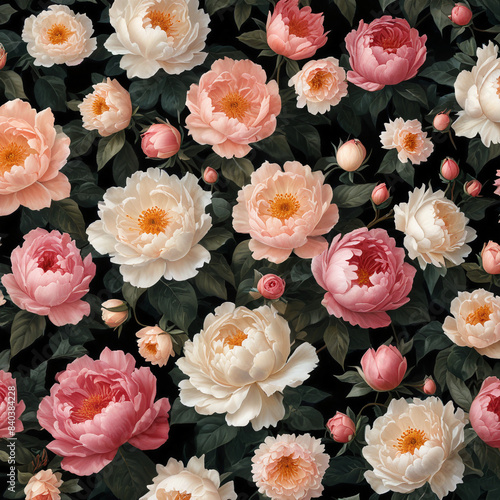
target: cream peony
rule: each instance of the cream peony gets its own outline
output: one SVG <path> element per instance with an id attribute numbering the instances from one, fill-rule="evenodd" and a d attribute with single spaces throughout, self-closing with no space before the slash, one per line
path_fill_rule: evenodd
<path id="1" fill-rule="evenodd" d="M 32 15 L 25 20 L 22 36 L 23 41 L 27 43 L 27 50 L 30 55 L 35 58 L 34 66 L 50 67 L 55 64 L 65 64 L 69 66 L 74 66 L 79 64 L 95 50 L 97 46 L 96 38 L 90 38 L 94 31 L 91 20 L 84 14 L 76 14 L 65 5 L 51 5 L 48 9 L 42 12 L 37 16 Z"/>
<path id="2" fill-rule="evenodd" d="M 111 24 L 117 32 L 111 35 L 104 45 L 114 55 L 123 55 L 120 62 L 120 67 L 127 71 L 127 77 L 151 78 L 160 68 L 169 74 L 179 74 L 203 63 L 207 55 L 203 51 L 207 35 L 210 31 L 208 25 L 211 17 L 199 8 L 197 0 L 115 0 L 109 11 Z"/>
<path id="3" fill-rule="evenodd" d="M 297 107 L 302 108 L 307 105 L 308 112 L 312 114 L 325 113 L 340 102 L 341 98 L 347 95 L 347 84 L 345 70 L 339 66 L 338 59 L 331 57 L 327 57 L 329 58 L 306 62 L 305 66 L 289 80 L 288 86 L 294 86 L 297 97 Z"/>
<path id="4" fill-rule="evenodd" d="M 467 292 L 458 292 L 458 297 L 451 302 L 450 309 L 451 316 L 447 316 L 443 325 L 443 331 L 455 344 L 476 349 L 481 355 L 485 355 L 491 358 L 500 359 L 500 298 L 482 288 L 471 293 Z"/>
<path id="5" fill-rule="evenodd" d="M 61 479 L 62 475 L 60 472 L 53 472 L 51 468 L 46 470 L 41 470 L 30 478 L 24 489 L 25 497 L 26 500 L 60 500 L 60 492 L 59 488 L 62 486 L 63 482 Z"/>
<path id="6" fill-rule="evenodd" d="M 170 458 L 166 466 L 156 465 L 157 476 L 153 478 L 153 484 L 148 485 L 149 492 L 140 498 L 140 500 L 237 500 L 237 495 L 234 489 L 234 484 L 232 481 L 220 486 L 220 474 L 215 470 L 205 468 L 204 455 L 200 458 L 192 457 L 185 467 L 182 462 Z"/>
<path id="7" fill-rule="evenodd" d="M 479 134 L 483 143 L 487 148 L 492 143 L 500 143 L 500 87 L 499 83 L 500 73 L 500 60 L 498 56 L 498 46 L 491 41 L 486 45 L 477 49 L 477 64 L 470 71 L 464 70 L 458 76 L 455 82 L 455 98 L 463 110 L 458 113 L 459 118 L 451 125 L 457 136 L 464 136 L 468 138 L 472 138 Z"/>
<path id="8" fill-rule="evenodd" d="M 397 118 L 393 121 L 389 119 L 389 123 L 385 123 L 385 130 L 380 135 L 383 149 L 396 149 L 398 153 L 398 158 L 403 164 L 409 160 L 413 164 L 417 165 L 426 161 L 432 152 L 434 147 L 431 140 L 427 137 L 427 133 L 422 131 L 422 124 L 417 120 L 405 121 L 401 118 Z"/>
<path id="9" fill-rule="evenodd" d="M 314 348 L 310 343 L 302 343 L 288 359 L 291 350 L 289 325 L 273 307 L 265 306 L 252 310 L 226 302 L 206 317 L 203 330 L 194 336 L 193 341 L 187 341 L 184 346 L 184 357 L 177 361 L 177 365 L 190 379 L 180 381 L 180 400 L 185 406 L 194 407 L 197 412 L 203 415 L 211 415 L 215 413 L 226 413 L 226 423 L 233 426 L 245 426 L 251 421 L 254 430 L 276 425 L 285 415 L 282 392 L 285 387 L 297 387 L 307 378 L 319 361 Z"/>
<path id="10" fill-rule="evenodd" d="M 205 207 L 210 203 L 211 195 L 198 186 L 196 177 L 188 172 L 182 179 L 156 168 L 151 168 L 144 172 L 137 172 L 127 179 L 125 188 L 112 186 L 104 195 L 104 201 L 99 203 L 99 220 L 90 224 L 87 230 L 90 242 L 99 253 L 111 255 L 111 261 L 120 265 L 120 270 L 124 280 L 135 286 L 145 288 L 152 286 L 163 277 L 168 280 L 182 281 L 193 277 L 198 273 L 198 269 L 210 260 L 210 253 L 198 243 L 211 228 L 211 217 L 205 213 Z"/>
<path id="11" fill-rule="evenodd" d="M 170 358 L 171 357 L 175 356 L 172 339 L 171 335 L 157 326 L 152 327 L 146 326 L 137 332 L 139 353 L 142 355 L 144 359 L 152 364 L 152 365 L 165 366 Z"/>
<path id="12" fill-rule="evenodd" d="M 466 244 L 476 238 L 476 231 L 466 225 L 469 220 L 452 201 L 446 198 L 441 190 L 434 192 L 430 187 L 427 191 L 423 185 L 409 193 L 408 203 L 402 203 L 394 207 L 396 229 L 405 233 L 404 244 L 411 259 L 417 258 L 421 268 L 425 269 L 428 263 L 438 267 L 448 267 L 461 264 L 466 256 L 471 252 L 471 248 Z"/>
<path id="13" fill-rule="evenodd" d="M 442 401 L 434 396 L 423 400 L 416 398 L 410 403 L 403 399 L 391 400 L 386 414 L 376 419 L 372 428 L 366 426 L 365 437 L 367 444 L 362 451 L 364 457 L 374 469 L 364 473 L 365 478 L 377 494 L 382 494 L 391 491 L 402 493 L 409 493 L 423 486 L 428 482 L 432 490 L 440 500 L 450 492 L 456 489 L 457 484 L 462 483 L 465 468 L 458 451 L 464 447 L 464 427 L 468 420 L 460 407 L 455 411 L 451 401 L 444 405 Z"/>
<path id="14" fill-rule="evenodd" d="M 324 451 L 324 446 L 321 441 L 307 434 L 297 436 L 284 434 L 275 437 L 268 436 L 257 450 L 252 458 L 252 468 L 253 480 L 259 488 L 259 492 L 274 500 L 308 500 L 312 498 L 320 498 L 324 488 L 321 483 L 329 462 L 329 456 Z"/>

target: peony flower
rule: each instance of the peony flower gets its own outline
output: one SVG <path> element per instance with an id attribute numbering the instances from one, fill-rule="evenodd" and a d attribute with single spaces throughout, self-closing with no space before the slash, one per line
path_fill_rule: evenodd
<path id="1" fill-rule="evenodd" d="M 338 221 L 338 207 L 331 202 L 333 194 L 331 187 L 324 183 L 325 177 L 320 171 L 312 172 L 310 167 L 295 161 L 284 162 L 284 172 L 279 165 L 266 162 L 251 175 L 251 183 L 239 191 L 236 205 L 233 209 L 233 229 L 241 233 L 249 233 L 252 238 L 249 245 L 253 258 L 257 260 L 265 258 L 274 263 L 280 263 L 286 260 L 292 252 L 302 258 L 311 258 L 321 253 L 328 245 L 326 240 L 322 235 L 328 233 Z"/>
<path id="2" fill-rule="evenodd" d="M 178 130 L 170 124 L 164 124 L 160 123 L 151 125 L 148 129 L 142 136 L 141 146 L 145 155 L 150 158 L 159 158 L 163 159 L 172 157 L 179 151 L 181 142 L 181 136 Z"/>
<path id="3" fill-rule="evenodd" d="M 482 264 L 483 268 L 487 273 L 492 274 L 500 274 L 500 245 L 490 240 L 483 248 L 481 254 Z"/>
<path id="4" fill-rule="evenodd" d="M 153 478 L 153 484 L 148 485 L 149 492 L 138 500 L 155 500 L 159 499 L 170 500 L 237 500 L 237 495 L 234 489 L 234 483 L 231 481 L 221 486 L 219 473 L 215 470 L 205 468 L 205 456 L 199 458 L 195 457 L 190 458 L 186 466 L 180 461 L 170 458 L 166 466 L 156 465 L 157 476 Z"/>
<path id="5" fill-rule="evenodd" d="M 132 356 L 121 351 L 112 351 L 106 347 L 101 354 L 99 360 L 94 360 L 85 355 L 70 363 L 65 370 L 56 375 L 57 384 L 52 387 L 49 396 L 44 397 L 40 404 L 37 415 L 40 425 L 50 433 L 54 439 L 46 447 L 51 451 L 63 457 L 61 468 L 80 476 L 97 473 L 113 460 L 120 446 L 127 442 L 142 450 L 155 449 L 164 444 L 169 433 L 168 414 L 170 407 L 168 399 L 164 398 L 154 402 L 156 394 L 156 379 L 149 368 L 142 367 L 138 369 Z"/>
<path id="6" fill-rule="evenodd" d="M 67 177 L 59 171 L 65 164 L 70 152 L 70 139 L 62 132 L 57 132 L 54 126 L 54 117 L 52 111 L 48 108 L 38 113 L 26 102 L 16 99 L 0 106 L 0 216 L 11 214 L 21 205 L 33 210 L 39 210 L 50 206 L 52 200 L 61 200 L 70 196 L 71 186 Z"/>
<path id="7" fill-rule="evenodd" d="M 299 9 L 298 4 L 298 0 L 279 0 L 276 4 L 272 16 L 269 11 L 266 27 L 267 42 L 270 48 L 276 53 L 293 60 L 299 60 L 312 57 L 320 47 L 326 45 L 327 39 L 323 26 L 324 14 L 313 14 L 312 10 L 309 6 Z"/>
<path id="8" fill-rule="evenodd" d="M 215 314 L 210 314 L 205 318 L 203 330 L 184 344 L 184 357 L 177 360 L 177 365 L 190 379 L 180 381 L 180 398 L 183 405 L 193 407 L 200 414 L 226 413 L 227 425 L 242 427 L 251 422 L 254 430 L 276 425 L 285 415 L 282 391 L 287 387 L 297 387 L 307 378 L 318 362 L 314 347 L 306 342 L 300 345 L 288 359 L 291 350 L 289 325 L 273 307 L 265 306 L 252 310 L 226 302 L 215 309 Z"/>
<path id="9" fill-rule="evenodd" d="M 328 58 L 307 62 L 302 69 L 291 78 L 288 83 L 289 86 L 294 86 L 297 96 L 297 107 L 302 108 L 307 105 L 308 112 L 314 115 L 318 113 L 324 114 L 340 102 L 341 98 L 347 95 L 347 85 L 345 72 L 343 68 L 339 66 L 339 60 L 329 56 Z"/>
<path id="10" fill-rule="evenodd" d="M 397 118 L 393 121 L 389 119 L 389 123 L 385 123 L 385 130 L 380 135 L 383 149 L 396 149 L 398 153 L 398 158 L 403 164 L 409 160 L 412 164 L 416 165 L 426 161 L 433 151 L 434 147 L 432 141 L 427 137 L 427 133 L 422 131 L 422 124 L 417 120 L 405 121 L 401 118 Z"/>
<path id="11" fill-rule="evenodd" d="M 48 316 L 49 320 L 58 327 L 68 324 L 76 325 L 83 317 L 90 315 L 90 304 L 80 299 L 89 291 L 89 283 L 94 277 L 97 270 L 90 253 L 83 260 L 75 243 L 67 233 L 62 234 L 56 230 L 50 232 L 41 228 L 36 228 L 25 235 L 23 245 L 14 249 L 11 255 L 12 269 L 12 274 L 5 274 L 1 280 L 11 299 L 19 308 L 41 316 Z"/>
<path id="12" fill-rule="evenodd" d="M 139 352 L 145 359 L 153 365 L 163 366 L 166 365 L 170 357 L 175 356 L 171 335 L 165 332 L 157 326 L 151 327 L 147 326 L 137 332 Z"/>
<path id="13" fill-rule="evenodd" d="M 26 408 L 25 404 L 22 400 L 18 402 L 17 395 L 17 384 L 11 373 L 0 370 L 0 439 L 14 437 L 16 433 L 24 430 L 23 424 L 19 418 Z M 14 405 L 14 419 L 9 418 L 9 411 L 12 412 L 13 410 L 12 406 L 9 402 L 9 397 L 14 397 L 15 400 Z"/>
<path id="14" fill-rule="evenodd" d="M 391 321 L 387 311 L 397 309 L 409 301 L 408 294 L 411 290 L 416 269 L 404 262 L 404 250 L 395 246 L 395 240 L 383 229 L 374 229 L 360 228 L 341 237 L 340 233 L 333 240 L 329 249 L 312 260 L 312 272 L 318 284 L 327 291 L 322 302 L 330 314 L 363 328 L 377 328 L 388 326 Z"/>
<path id="15" fill-rule="evenodd" d="M 424 185 L 409 193 L 408 203 L 402 203 L 394 207 L 396 229 L 405 233 L 404 244 L 411 259 L 418 259 L 421 269 L 425 269 L 428 263 L 438 267 L 448 267 L 461 264 L 466 256 L 472 251 L 467 244 L 476 238 L 476 231 L 466 225 L 469 220 L 452 201 L 447 199 L 441 190 L 434 192 L 430 187 L 427 191 Z"/>
<path id="16" fill-rule="evenodd" d="M 120 67 L 126 71 L 129 79 L 136 77 L 148 79 L 162 69 L 169 74 L 177 75 L 203 63 L 207 55 L 203 51 L 207 34 L 211 31 L 208 27 L 211 18 L 199 7 L 197 0 L 115 0 L 109 11 L 110 22 L 116 32 L 110 36 L 104 44 L 105 48 L 115 55 L 122 55 Z"/>
<path id="17" fill-rule="evenodd" d="M 349 60 L 352 71 L 348 71 L 347 76 L 348 81 L 368 91 L 376 91 L 381 89 L 386 85 L 394 85 L 415 77 L 419 69 L 426 60 L 426 35 L 420 36 L 418 31 L 410 26 L 405 19 L 394 19 L 390 16 L 384 16 L 367 24 L 361 19 L 357 30 L 352 30 L 345 38 L 347 50 L 350 56 Z"/>
<path id="18" fill-rule="evenodd" d="M 464 136 L 468 138 L 472 138 L 479 134 L 484 145 L 489 148 L 492 143 L 496 144 L 500 143 L 500 96 L 497 92 L 498 88 L 498 79 L 500 75 L 500 60 L 498 56 L 498 46 L 491 41 L 486 45 L 477 49 L 477 64 L 470 71 L 464 70 L 459 73 L 455 82 L 455 98 L 463 110 L 458 112 L 459 118 L 451 125 L 457 136 Z"/>
<path id="19" fill-rule="evenodd" d="M 319 439 L 314 438 L 310 434 L 298 435 L 283 434 L 276 437 L 268 436 L 255 452 L 252 458 L 252 470 L 253 480 L 261 493 L 273 500 L 308 500 L 312 498 L 320 498 L 324 488 L 321 483 L 325 472 L 328 467 L 329 457 L 324 451 L 324 447 Z"/>
<path id="20" fill-rule="evenodd" d="M 60 500 L 60 491 L 59 489 L 64 482 L 61 480 L 62 474 L 59 472 L 54 473 L 51 468 L 46 470 L 41 470 L 30 478 L 24 489 L 24 492 L 26 496 L 26 500 Z"/>
<path id="21" fill-rule="evenodd" d="M 384 203 L 388 199 L 390 195 L 386 185 L 385 183 L 381 183 L 383 184 L 378 184 L 373 190 L 371 196 L 372 201 L 376 205 L 380 205 Z"/>
<path id="22" fill-rule="evenodd" d="M 374 491 L 380 495 L 389 491 L 407 494 L 429 483 L 431 489 L 437 496 L 441 500 L 450 492 L 456 489 L 457 484 L 462 483 L 465 467 L 458 452 L 464 447 L 464 429 L 467 419 L 461 408 L 455 410 L 451 401 L 444 405 L 442 401 L 434 396 L 423 400 L 416 398 L 410 403 L 403 399 L 392 399 L 386 413 L 375 420 L 372 428 L 366 426 L 365 437 L 367 444 L 361 452 L 373 469 L 365 472 L 364 476 Z"/>
<path id="23" fill-rule="evenodd" d="M 78 107 L 81 113 L 83 122 L 83 128 L 90 130 L 97 130 L 101 136 L 106 137 L 126 128 L 130 122 L 132 114 L 132 105 L 130 95 L 119 83 L 119 81 L 108 78 L 105 82 L 93 85 L 94 92 L 86 96 Z"/>
<path id="24" fill-rule="evenodd" d="M 104 195 L 104 201 L 99 203 L 99 220 L 89 225 L 87 232 L 90 242 L 99 253 L 111 255 L 111 261 L 120 265 L 120 271 L 124 280 L 137 287 L 151 287 L 163 277 L 168 280 L 182 281 L 193 277 L 198 273 L 198 269 L 210 260 L 210 253 L 198 243 L 211 228 L 211 217 L 205 213 L 205 207 L 210 203 L 211 195 L 198 186 L 196 177 L 188 172 L 182 179 L 156 168 L 151 168 L 144 172 L 137 172 L 127 179 L 125 187 L 111 187 Z"/>
<path id="25" fill-rule="evenodd" d="M 119 326 L 125 322 L 129 316 L 129 312 L 127 304 L 123 301 L 118 299 L 111 299 L 106 301 L 101 304 L 101 309 L 102 319 L 107 326 L 111 328 L 115 328 Z M 120 310 L 110 310 L 110 309 L 118 308 Z"/>
<path id="26" fill-rule="evenodd" d="M 342 169 L 348 172 L 356 171 L 364 163 L 366 156 L 366 149 L 362 143 L 362 142 L 357 139 L 351 139 L 339 147 L 336 153 L 336 162 Z"/>
<path id="27" fill-rule="evenodd" d="M 478 289 L 471 293 L 467 292 L 458 292 L 458 296 L 452 300 L 450 307 L 451 316 L 447 316 L 443 325 L 443 331 L 456 345 L 474 348 L 481 354 L 491 358 L 500 359 L 500 298 L 490 292 L 483 289 Z"/>
<path id="28" fill-rule="evenodd" d="M 407 368 L 407 360 L 394 345 L 381 345 L 376 351 L 372 348 L 368 349 L 361 359 L 361 365 L 366 383 L 376 391 L 389 391 L 394 389 L 400 385 L 405 375 Z"/>
<path id="29" fill-rule="evenodd" d="M 226 158 L 246 156 L 251 150 L 249 143 L 257 142 L 270 136 L 276 129 L 276 118 L 281 110 L 281 100 L 277 83 L 273 80 L 266 84 L 267 75 L 261 66 L 247 59 L 238 61 L 225 57 L 214 62 L 208 72 L 202 75 L 198 85 L 192 84 L 187 94 L 186 104 L 190 111 L 186 119 L 186 127 L 194 140 L 200 144 L 210 144 L 218 155 Z"/>
<path id="30" fill-rule="evenodd" d="M 327 427 L 332 436 L 333 440 L 340 443 L 346 443 L 352 440 L 356 430 L 356 426 L 352 419 L 343 413 L 337 411 L 334 417 L 328 420 Z"/>
<path id="31" fill-rule="evenodd" d="M 272 274 L 267 274 L 261 277 L 257 285 L 257 289 L 260 294 L 265 298 L 270 300 L 274 300 L 278 299 L 283 295 L 285 288 L 286 283 L 283 279 L 276 275 Z"/>
<path id="32" fill-rule="evenodd" d="M 500 448 L 500 380 L 496 377 L 487 377 L 484 381 L 478 394 L 471 404 L 469 415 L 470 421 L 473 428 L 481 440 L 490 446 L 496 448 Z"/>
<path id="33" fill-rule="evenodd" d="M 84 14 L 76 14 L 65 5 L 52 5 L 36 16 L 34 14 L 25 20 L 22 35 L 23 41 L 27 43 L 27 50 L 30 55 L 35 58 L 34 62 L 35 66 L 51 67 L 55 64 L 65 64 L 69 66 L 75 66 L 79 64 L 95 50 L 97 46 L 96 38 L 90 38 L 94 31 L 91 20 Z"/>

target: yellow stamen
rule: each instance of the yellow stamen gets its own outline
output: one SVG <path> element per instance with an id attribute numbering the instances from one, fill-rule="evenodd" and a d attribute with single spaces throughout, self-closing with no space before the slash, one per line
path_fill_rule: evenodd
<path id="1" fill-rule="evenodd" d="M 250 103 L 243 97 L 237 92 L 230 92 L 220 100 L 218 104 L 227 117 L 231 118 L 235 118 L 241 122 L 244 118 L 246 113 L 250 107 Z"/>
<path id="2" fill-rule="evenodd" d="M 141 233 L 154 234 L 158 234 L 163 233 L 169 222 L 169 218 L 166 211 L 156 206 L 153 207 L 148 209 L 141 212 L 141 214 L 138 219 L 138 223 Z"/>
<path id="3" fill-rule="evenodd" d="M 26 159 L 30 154 L 30 150 L 26 145 L 22 145 L 15 142 L 9 142 L 6 146 L 0 147 L 0 175 L 10 171 L 14 166 L 23 166 Z"/>
<path id="4" fill-rule="evenodd" d="M 273 200 L 269 200 L 269 214 L 273 217 L 277 218 L 281 220 L 285 220 L 295 215 L 300 208 L 300 204 L 296 197 L 289 193 L 284 194 L 276 194 Z"/>
<path id="5" fill-rule="evenodd" d="M 99 116 L 110 109 L 106 102 L 105 98 L 101 96 L 95 96 L 92 102 L 92 110 L 95 116 Z"/>
<path id="6" fill-rule="evenodd" d="M 371 273 L 369 273 L 366 269 L 362 268 L 358 268 L 356 271 L 358 277 L 357 284 L 360 286 L 366 285 L 369 287 L 373 286 L 370 280 Z"/>
<path id="7" fill-rule="evenodd" d="M 490 316 L 493 312 L 490 306 L 486 304 L 487 305 L 481 306 L 467 316 L 466 323 L 474 326 L 479 323 L 483 325 L 489 320 Z"/>
<path id="8" fill-rule="evenodd" d="M 224 345 L 228 345 L 230 349 L 232 349 L 236 346 L 241 346 L 244 340 L 248 337 L 243 331 L 239 330 L 237 330 L 235 334 L 229 336 L 224 339 Z"/>
<path id="9" fill-rule="evenodd" d="M 415 151 L 417 149 L 418 145 L 418 135 L 416 134 L 410 133 L 406 133 L 403 139 L 402 148 L 411 153 Z"/>
<path id="10" fill-rule="evenodd" d="M 291 35 L 302 38 L 306 38 L 309 34 L 309 27 L 307 21 L 303 19 L 297 18 L 290 18 L 288 26 L 290 36 Z"/>
<path id="11" fill-rule="evenodd" d="M 102 410 L 106 408 L 113 399 L 113 395 L 108 386 L 106 389 L 100 391 L 100 392 L 89 395 L 86 399 L 84 399 L 78 408 L 73 408 L 71 411 L 71 420 L 76 423 L 80 423 L 88 420 L 92 420 L 96 415 L 102 412 Z"/>
<path id="12" fill-rule="evenodd" d="M 421 429 L 408 428 L 401 436 L 397 441 L 398 445 L 392 445 L 401 453 L 406 453 L 410 452 L 413 456 L 415 450 L 420 448 L 428 440 L 426 436 L 424 431 L 420 430 Z"/>
<path id="13" fill-rule="evenodd" d="M 318 71 L 317 71 L 311 79 L 307 81 L 307 82 L 309 86 L 313 91 L 317 91 L 321 89 L 323 86 L 329 74 L 328 72 Z"/>
<path id="14" fill-rule="evenodd" d="M 174 21 L 170 13 L 167 13 L 157 10 L 150 9 L 146 16 L 150 21 L 152 28 L 160 27 L 166 34 L 172 36 L 174 29 L 173 25 Z"/>
<path id="15" fill-rule="evenodd" d="M 299 461 L 290 456 L 283 456 L 277 461 L 275 469 L 279 476 L 281 481 L 288 481 L 294 478 L 299 471 Z"/>
<path id="16" fill-rule="evenodd" d="M 65 43 L 74 32 L 72 31 L 63 24 L 53 24 L 46 32 L 50 44 L 59 45 Z"/>

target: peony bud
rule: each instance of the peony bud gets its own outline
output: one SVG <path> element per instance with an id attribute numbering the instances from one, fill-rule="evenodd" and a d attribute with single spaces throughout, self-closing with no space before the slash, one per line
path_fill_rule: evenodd
<path id="1" fill-rule="evenodd" d="M 264 298 L 273 300 L 274 299 L 279 299 L 283 295 L 285 288 L 286 281 L 276 275 L 272 274 L 266 274 L 258 281 L 257 288 L 259 292 Z"/>
<path id="2" fill-rule="evenodd" d="M 139 352 L 144 358 L 147 361 L 154 365 L 162 366 L 166 365 L 170 357 L 171 356 L 175 356 L 171 335 L 165 332 L 157 326 L 152 327 L 148 326 L 148 327 L 143 328 L 137 332 Z"/>
<path id="3" fill-rule="evenodd" d="M 6 63 L 7 59 L 7 53 L 4 48 L 4 47 L 0 42 L 0 69 L 3 69 Z"/>
<path id="4" fill-rule="evenodd" d="M 181 136 L 178 130 L 170 124 L 155 124 L 150 126 L 148 130 L 142 135 L 141 147 L 145 155 L 150 158 L 159 158 L 164 159 L 172 157 L 179 151 L 181 142 Z"/>
<path id="5" fill-rule="evenodd" d="M 446 158 L 441 165 L 441 174 L 444 179 L 451 181 L 455 179 L 459 174 L 460 170 L 458 164 L 454 160 L 450 158 Z"/>
<path id="6" fill-rule="evenodd" d="M 403 379 L 407 368 L 407 361 L 395 346 L 389 345 L 381 345 L 376 351 L 372 348 L 368 349 L 363 356 L 361 360 L 361 365 L 366 382 L 375 390 L 380 391 L 388 391 L 397 387 Z"/>
<path id="7" fill-rule="evenodd" d="M 500 420 L 499 416 L 500 410 L 500 380 L 496 377 L 492 376 L 485 379 L 478 394 L 472 403 L 469 412 L 469 418 L 471 425 L 481 440 L 490 446 L 496 448 L 500 448 Z"/>
<path id="8" fill-rule="evenodd" d="M 217 182 L 218 178 L 218 174 L 216 170 L 211 167 L 206 167 L 204 171 L 203 176 L 204 181 L 208 184 L 213 184 Z"/>
<path id="9" fill-rule="evenodd" d="M 423 386 L 423 392 L 428 395 L 432 395 L 435 393 L 436 389 L 436 385 L 434 381 L 430 378 L 426 378 L 426 379 Z"/>
<path id="10" fill-rule="evenodd" d="M 53 473 L 52 469 L 48 469 L 46 470 L 41 470 L 30 478 L 24 489 L 24 491 L 26 500 L 60 500 L 59 489 L 63 483 L 61 479 L 62 475 L 60 472 Z"/>
<path id="11" fill-rule="evenodd" d="M 362 143 L 357 139 L 353 139 L 341 145 L 337 151 L 336 160 L 339 166 L 344 170 L 349 172 L 357 170 L 362 165 L 366 155 L 366 150 Z"/>
<path id="12" fill-rule="evenodd" d="M 375 205 L 380 205 L 386 201 L 389 197 L 389 192 L 387 188 L 385 183 L 377 185 L 374 189 L 373 189 L 371 197 L 372 200 Z"/>
<path id="13" fill-rule="evenodd" d="M 115 328 L 119 326 L 124 323 L 127 319 L 129 313 L 127 304 L 123 301 L 118 299 L 111 299 L 104 302 L 101 307 L 102 314 L 102 318 L 104 322 L 107 326 L 111 328 Z M 118 310 L 109 310 L 115 308 Z"/>
<path id="14" fill-rule="evenodd" d="M 500 274 L 500 245 L 490 240 L 487 245 L 484 246 L 481 255 L 483 268 L 487 273 L 492 274 Z"/>
<path id="15" fill-rule="evenodd" d="M 473 197 L 477 197 L 480 193 L 482 188 L 482 184 L 477 180 L 473 180 L 468 182 L 467 182 L 464 187 L 465 192 L 471 196 Z"/>
<path id="16" fill-rule="evenodd" d="M 434 117 L 433 124 L 434 129 L 441 132 L 445 131 L 449 126 L 450 122 L 449 112 L 443 112 L 439 113 Z"/>
<path id="17" fill-rule="evenodd" d="M 328 420 L 327 427 L 332 436 L 333 440 L 340 443 L 346 443 L 352 440 L 355 433 L 355 425 L 352 419 L 343 413 L 337 411 L 334 417 Z"/>
<path id="18" fill-rule="evenodd" d="M 469 7 L 462 3 L 456 3 L 452 10 L 451 14 L 449 18 L 452 22 L 460 26 L 464 26 L 469 24 L 472 18 L 472 12 Z"/>

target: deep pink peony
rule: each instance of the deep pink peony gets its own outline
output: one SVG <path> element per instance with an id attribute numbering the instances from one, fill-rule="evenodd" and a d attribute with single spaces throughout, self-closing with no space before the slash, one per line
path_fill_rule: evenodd
<path id="1" fill-rule="evenodd" d="M 277 83 L 273 80 L 266 84 L 267 76 L 262 67 L 249 60 L 234 60 L 226 57 L 213 63 L 210 70 L 201 77 L 198 85 L 192 84 L 187 94 L 186 104 L 190 111 L 186 119 L 186 127 L 194 140 L 200 144 L 212 144 L 214 152 L 223 157 L 243 157 L 252 150 L 248 143 L 258 142 L 274 133 L 276 126 L 276 116 L 281 112 L 281 100 Z"/>
<path id="2" fill-rule="evenodd" d="M 376 351 L 372 348 L 367 350 L 361 359 L 361 365 L 364 377 L 368 385 L 377 391 L 389 391 L 394 389 L 400 385 L 405 375 L 407 368 L 407 360 L 394 345 L 381 345 Z"/>
<path id="3" fill-rule="evenodd" d="M 90 314 L 90 305 L 81 299 L 89 290 L 89 284 L 95 275 L 96 267 L 90 254 L 82 260 L 79 249 L 69 235 L 55 230 L 49 232 L 41 228 L 37 228 L 25 235 L 23 245 L 14 249 L 11 255 L 12 273 L 2 276 L 2 283 L 6 288 L 11 300 L 20 308 L 41 316 L 48 315 L 49 320 L 58 327 L 68 324 L 77 324 L 82 318 Z"/>
<path id="4" fill-rule="evenodd" d="M 25 403 L 22 401 L 18 402 L 17 395 L 17 387 L 15 379 L 12 377 L 11 373 L 0 370 L 0 438 L 14 437 L 15 433 L 23 431 L 24 427 L 19 418 L 25 409 Z M 10 411 L 9 399 L 15 394 L 15 417 L 14 421 L 9 421 L 9 409 Z"/>
<path id="5" fill-rule="evenodd" d="M 384 16 L 367 24 L 361 19 L 358 29 L 350 32 L 346 37 L 346 47 L 350 55 L 350 63 L 352 70 L 347 73 L 348 81 L 368 91 L 376 91 L 381 89 L 386 85 L 394 85 L 406 80 L 413 78 L 426 59 L 426 35 L 420 36 L 418 31 L 410 26 L 405 19 L 394 19 L 390 16 Z"/>
<path id="6" fill-rule="evenodd" d="M 416 269 L 404 261 L 405 254 L 403 249 L 396 247 L 395 242 L 384 229 L 374 229 L 360 228 L 347 234 L 342 238 L 338 234 L 333 240 L 329 249 L 312 260 L 312 272 L 319 285 L 327 291 L 322 302 L 330 314 L 363 328 L 378 328 L 388 326 L 391 320 L 386 311 L 397 309 L 409 301 L 408 294 L 411 290 Z"/>
<path id="7" fill-rule="evenodd" d="M 479 437 L 487 444 L 496 448 L 500 448 L 500 380 L 496 377 L 487 377 L 484 381 L 478 394 L 471 404 L 469 418 L 472 426 Z"/>
<path id="8" fill-rule="evenodd" d="M 85 355 L 69 364 L 65 370 L 56 376 L 57 383 L 51 388 L 50 395 L 45 397 L 40 404 L 37 417 L 41 426 L 51 433 L 54 439 L 46 448 L 63 457 L 61 468 L 81 476 L 98 472 L 113 460 L 120 446 L 127 442 L 142 450 L 156 449 L 165 443 L 169 432 L 168 413 L 170 406 L 168 399 L 164 398 L 154 401 L 156 394 L 156 378 L 148 367 L 135 368 L 135 359 L 129 354 L 104 348 L 99 360 L 94 360 Z"/>

